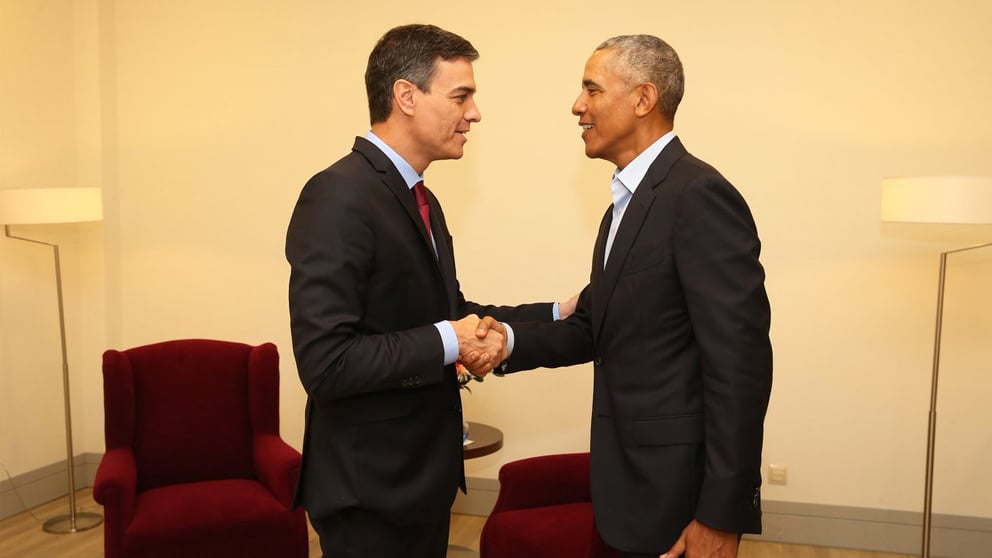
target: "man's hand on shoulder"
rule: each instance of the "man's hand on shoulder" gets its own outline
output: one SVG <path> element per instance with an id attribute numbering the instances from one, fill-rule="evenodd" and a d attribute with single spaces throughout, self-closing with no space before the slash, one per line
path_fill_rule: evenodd
<path id="1" fill-rule="evenodd" d="M 575 312 L 577 305 L 578 298 L 581 293 L 577 293 L 567 300 L 559 303 L 559 318 L 563 320 L 567 318 Z"/>

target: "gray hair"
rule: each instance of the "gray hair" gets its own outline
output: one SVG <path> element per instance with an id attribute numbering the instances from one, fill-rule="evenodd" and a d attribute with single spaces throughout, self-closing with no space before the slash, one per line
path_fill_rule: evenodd
<path id="1" fill-rule="evenodd" d="M 668 119 L 673 119 L 684 92 L 684 76 L 682 64 L 676 52 L 669 44 L 657 37 L 650 35 L 640 34 L 613 37 L 600 44 L 595 51 L 611 49 L 616 52 L 616 64 L 612 69 L 620 75 L 628 85 L 635 86 L 644 83 L 653 83 L 659 90 L 659 109 Z"/>

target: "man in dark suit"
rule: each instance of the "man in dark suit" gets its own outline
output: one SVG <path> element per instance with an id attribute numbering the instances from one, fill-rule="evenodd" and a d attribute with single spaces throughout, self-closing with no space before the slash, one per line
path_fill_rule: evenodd
<path id="1" fill-rule="evenodd" d="M 614 203 L 604 216 L 594 250 L 590 283 L 580 294 L 577 310 L 569 319 L 545 325 L 511 323 L 516 342 L 504 371 L 595 362 L 591 447 L 592 495 L 596 524 L 606 542 L 630 556 L 735 557 L 740 533 L 760 531 L 760 471 L 763 424 L 772 381 L 772 355 L 769 337 L 770 313 L 759 256 L 760 244 L 750 210 L 737 190 L 714 168 L 690 155 L 673 132 L 674 114 L 683 94 L 683 70 L 675 50 L 655 36 L 620 36 L 600 44 L 586 64 L 580 94 L 571 111 L 579 117 L 587 157 L 604 159 L 616 165 L 612 187 Z"/>
<path id="2" fill-rule="evenodd" d="M 470 370 L 481 375 L 506 356 L 505 338 L 476 339 L 477 313 L 503 319 L 551 321 L 558 306 L 546 303 L 506 307 L 482 306 L 465 300 L 458 286 L 451 238 L 438 200 L 423 185 L 423 172 L 433 160 L 461 158 L 471 124 L 480 120 L 472 64 L 479 54 L 466 39 L 430 25 L 410 25 L 392 29 L 381 38 L 370 55 L 366 75 L 372 131 L 355 141 L 352 152 L 310 179 L 301 192 L 288 229 L 285 254 L 292 267 L 289 289 L 292 337 L 300 378 L 308 395 L 302 466 L 296 500 L 307 508 L 325 556 L 356 558 L 445 556 L 450 508 L 459 485 L 464 490 L 461 406 L 455 360 L 467 352 L 483 356 L 471 364 Z"/>

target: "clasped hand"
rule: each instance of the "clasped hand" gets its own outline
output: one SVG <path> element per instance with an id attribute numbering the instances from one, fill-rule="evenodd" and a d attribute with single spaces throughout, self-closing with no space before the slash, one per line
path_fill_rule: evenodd
<path id="1" fill-rule="evenodd" d="M 481 319 L 476 314 L 469 314 L 460 320 L 451 322 L 457 336 L 459 347 L 459 362 L 474 376 L 483 377 L 491 371 L 508 357 L 508 353 L 505 329 L 501 323 L 489 316 Z"/>

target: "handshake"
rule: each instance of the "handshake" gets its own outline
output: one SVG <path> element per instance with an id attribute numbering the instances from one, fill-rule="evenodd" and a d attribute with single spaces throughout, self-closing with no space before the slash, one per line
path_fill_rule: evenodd
<path id="1" fill-rule="evenodd" d="M 507 335 L 503 324 L 488 316 L 481 319 L 476 314 L 469 314 L 460 320 L 451 322 L 458 340 L 459 352 L 458 363 L 473 376 L 479 378 L 483 377 L 508 358 Z"/>

